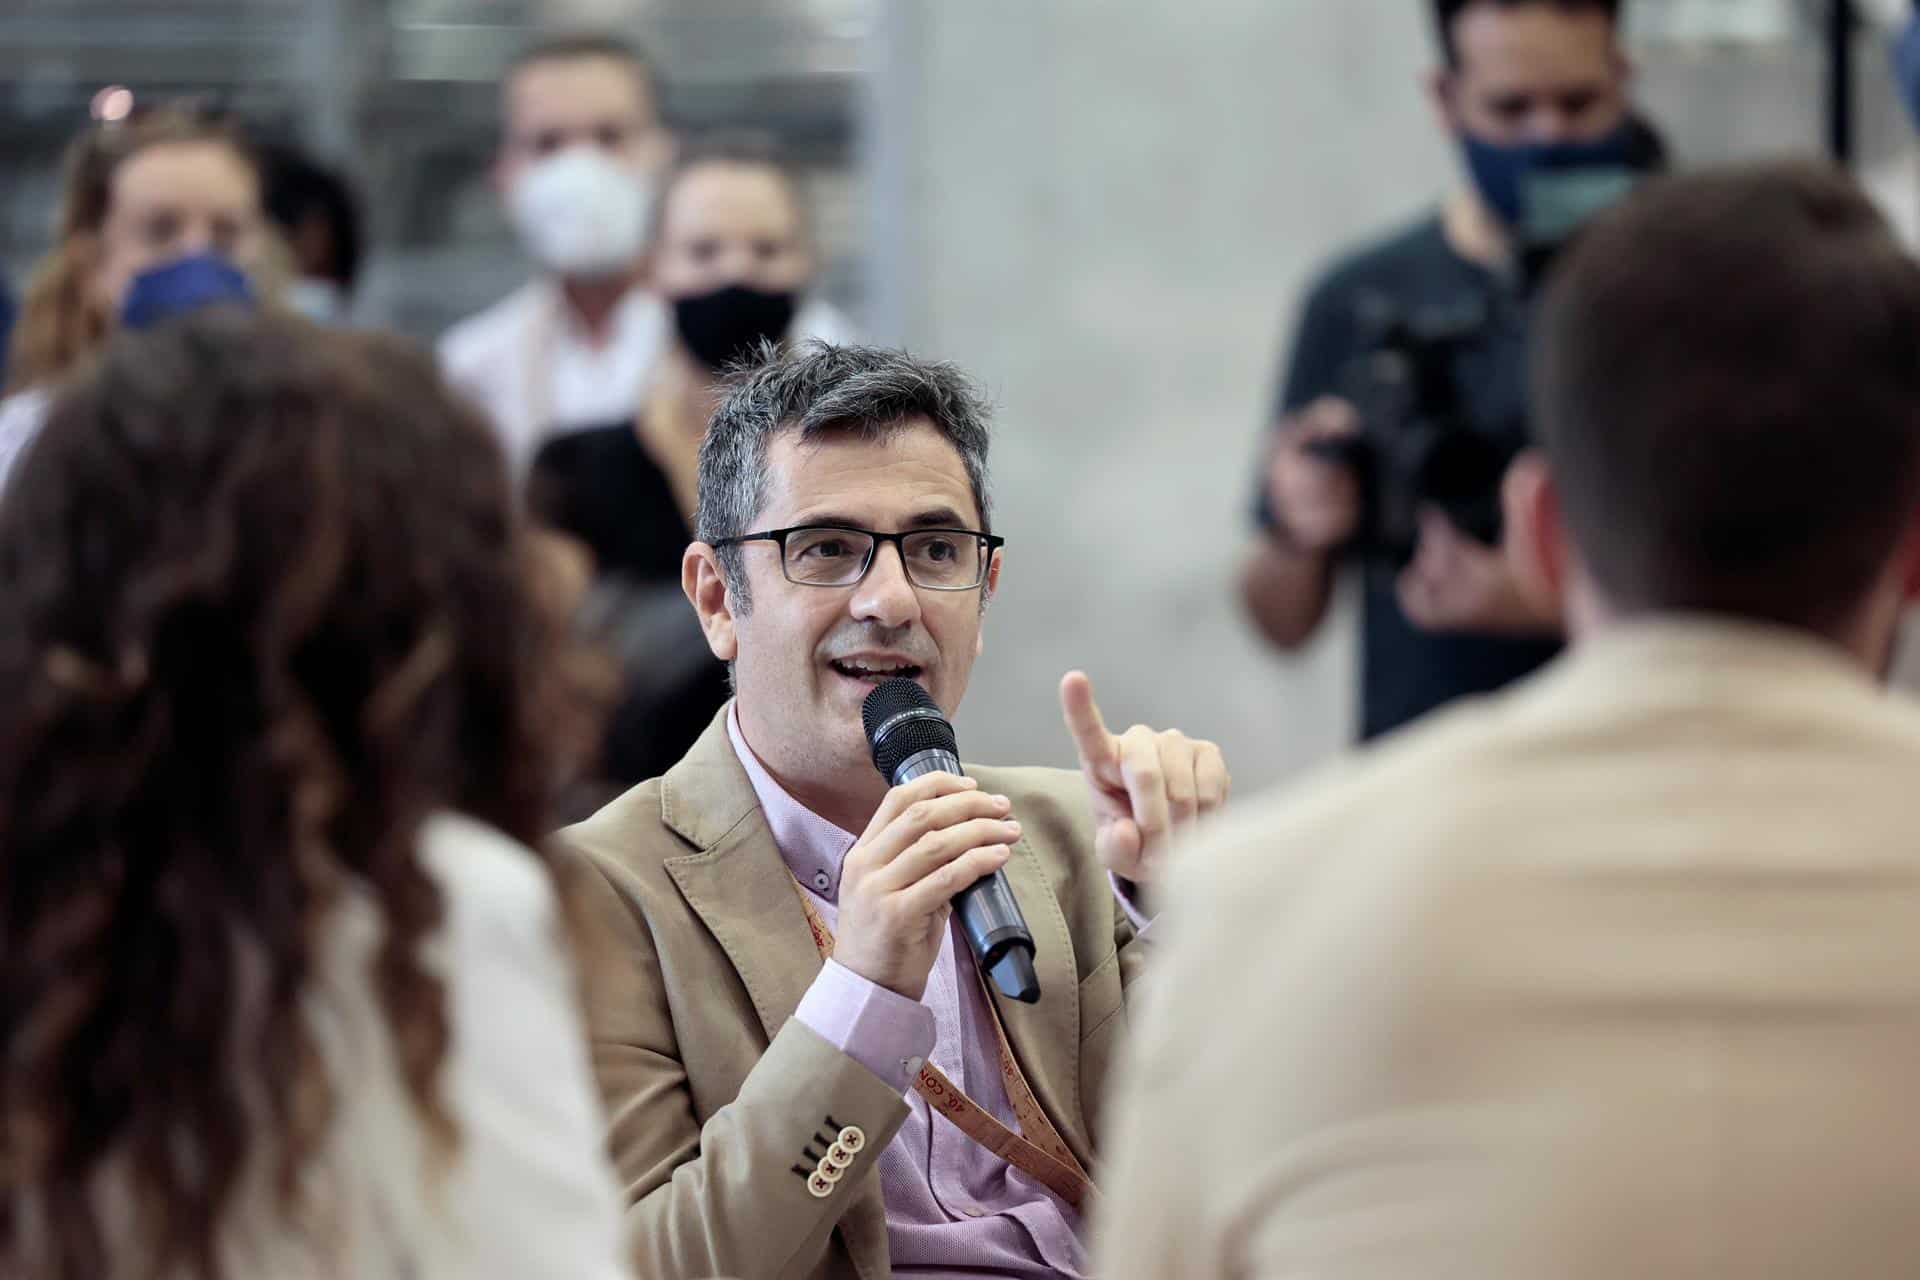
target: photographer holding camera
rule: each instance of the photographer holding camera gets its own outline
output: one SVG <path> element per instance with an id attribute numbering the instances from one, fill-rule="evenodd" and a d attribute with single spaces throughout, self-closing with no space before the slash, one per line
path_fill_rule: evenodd
<path id="1" fill-rule="evenodd" d="M 1244 606 L 1262 634 L 1282 651 L 1304 645 L 1326 613 L 1336 561 L 1355 557 L 1364 575 L 1361 737 L 1374 738 L 1458 696 L 1493 690 L 1539 666 L 1557 651 L 1557 624 L 1524 602 L 1499 548 L 1498 493 L 1503 466 L 1526 442 L 1524 374 L 1528 295 L 1549 253 L 1588 215 L 1625 192 L 1634 177 L 1659 163 L 1658 139 L 1628 111 L 1630 68 L 1619 39 L 1620 0 L 1433 0 L 1443 64 L 1427 85 L 1440 122 L 1461 150 L 1470 182 L 1414 226 L 1346 257 L 1323 276 L 1306 301 L 1280 399 L 1280 419 L 1256 503 L 1257 536 L 1240 576 Z"/>

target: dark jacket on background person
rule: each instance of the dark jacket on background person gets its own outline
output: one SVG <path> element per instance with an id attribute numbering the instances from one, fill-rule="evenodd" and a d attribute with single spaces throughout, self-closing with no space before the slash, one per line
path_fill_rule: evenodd
<path id="1" fill-rule="evenodd" d="M 595 581 L 586 606 L 588 624 L 605 639 L 622 664 L 623 692 L 611 716 L 600 760 L 600 781 L 625 786 L 661 775 L 688 750 L 730 695 L 725 665 L 713 657 L 681 587 L 681 555 L 693 538 L 667 477 L 628 422 L 564 434 L 547 442 L 536 455 L 529 481 L 529 501 L 535 514 L 552 527 L 581 541 L 595 557 Z"/>

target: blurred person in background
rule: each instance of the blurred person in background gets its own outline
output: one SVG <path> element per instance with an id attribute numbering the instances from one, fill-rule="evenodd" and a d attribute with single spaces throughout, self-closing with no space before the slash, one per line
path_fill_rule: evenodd
<path id="1" fill-rule="evenodd" d="M 1873 197 L 1911 249 L 1920 249 L 1920 152 L 1920 147 L 1910 145 L 1887 148 L 1868 148 L 1856 159 L 1855 170 L 1863 186 Z M 1888 15 L 1893 21 L 1889 50 L 1892 87 L 1904 116 L 1920 127 L 1920 4 L 1910 0 L 1882 0 L 1882 4 L 1906 9 L 1906 16 Z M 1882 5 L 1863 6 L 1866 13 Z M 1912 646 L 1915 656 L 1920 658 L 1920 649 Z"/>
<path id="2" fill-rule="evenodd" d="M 1336 568 L 1370 516 L 1362 474 L 1321 451 L 1364 432 L 1399 433 L 1381 448 L 1389 452 L 1411 438 L 1413 424 L 1364 423 L 1352 379 L 1389 324 L 1421 334 L 1437 362 L 1449 409 L 1492 451 L 1517 452 L 1526 439 L 1524 361 L 1527 321 L 1521 248 L 1530 216 L 1527 181 L 1538 166 L 1605 168 L 1622 162 L 1645 145 L 1628 110 L 1629 65 L 1618 32 L 1619 0 L 1433 0 L 1442 63 L 1427 87 L 1444 134 L 1462 155 L 1469 180 L 1429 216 L 1343 258 L 1323 275 L 1305 300 L 1278 400 L 1279 423 L 1256 491 L 1257 534 L 1243 562 L 1240 585 L 1244 606 L 1260 633 L 1280 650 L 1294 650 L 1312 637 L 1328 610 Z M 1373 738 L 1459 696 L 1490 691 L 1538 667 L 1555 653 L 1554 620 L 1539 617 L 1517 591 L 1500 550 L 1463 530 L 1440 508 L 1423 509 L 1410 561 L 1362 558 L 1361 737 Z"/>
<path id="3" fill-rule="evenodd" d="M 683 584 L 715 657 L 731 665 L 736 696 L 679 763 L 566 832 L 610 938 L 587 984 L 596 1063 L 645 1273 L 658 1277 L 1076 1276 L 1087 1273 L 1080 1227 L 1105 1129 L 1101 1102 L 1149 947 L 1146 916 L 1170 841 L 1224 802 L 1229 782 L 1219 748 L 1172 731 L 1107 732 L 1084 674 L 1066 675 L 1060 700 L 1082 771 L 1010 768 L 931 773 L 897 787 L 875 766 L 862 711 L 883 680 L 908 680 L 947 716 L 965 696 L 1003 560 L 990 522 L 986 408 L 958 370 L 878 348 L 803 342 L 732 380 L 700 450 L 697 542 L 685 550 Z M 995 971 L 993 994 L 950 905 L 954 894 L 1001 869 L 1033 935 L 1037 993 Z"/>
<path id="4" fill-rule="evenodd" d="M 595 627 L 611 633 L 628 675 L 628 693 L 612 719 L 601 767 L 604 779 L 623 788 L 664 772 L 690 748 L 729 696 L 725 667 L 710 654 L 681 589 L 681 559 L 693 536 L 699 446 L 722 390 L 720 370 L 788 337 L 818 258 L 798 181 L 769 140 L 747 134 L 715 137 L 686 147 L 662 180 L 643 280 L 668 306 L 674 326 L 646 379 L 643 405 L 633 419 L 554 437 L 537 453 L 528 489 L 533 511 L 551 527 L 578 540 L 588 553 L 598 582 L 591 604 Z"/>
<path id="5" fill-rule="evenodd" d="M 1912 13 L 1900 27 L 1892 49 L 1895 82 L 1903 103 L 1915 125 L 1920 128 L 1920 0 L 1916 0 Z"/>
<path id="6" fill-rule="evenodd" d="M 1870 167 L 1860 173 L 1860 181 L 1877 200 L 1883 212 L 1902 235 L 1910 250 L 1920 250 L 1920 147 L 1910 147 L 1878 169 Z M 1896 26 L 1890 47 L 1894 87 L 1913 125 L 1920 130 L 1920 0 L 1914 0 L 1909 16 Z M 1920 691 L 1920 620 L 1911 619 L 1902 631 L 1891 682 L 1895 688 L 1910 693 Z"/>
<path id="7" fill-rule="evenodd" d="M 443 387 L 430 356 L 399 344 L 222 307 L 115 341 L 100 364 L 59 393 L 0 516 L 0 1029 L 8 1049 L 0 1098 L 9 1176 L 0 1200 L 0 1272 L 35 1277 L 613 1277 L 630 1275 L 553 871 L 541 849 L 554 787 L 592 735 L 592 674 L 570 653 L 563 619 L 536 591 L 528 529 L 515 514 L 497 444 L 474 411 Z"/>
<path id="8" fill-rule="evenodd" d="M 1920 1254 L 1920 1116 L 1912 1102 L 1920 1060 L 1920 710 L 1882 687 L 1899 617 L 1920 592 L 1920 269 L 1849 177 L 1820 163 L 1787 163 L 1658 181 L 1592 226 L 1557 272 L 1537 327 L 1532 386 L 1546 454 L 1522 458 L 1507 488 L 1519 577 L 1557 600 L 1569 623 L 1569 654 L 1510 692 L 1448 712 L 1253 809 L 1180 860 L 1157 989 L 1115 1110 L 1123 1118 L 1101 1241 L 1101 1276 L 1880 1277 L 1904 1274 Z"/>
<path id="9" fill-rule="evenodd" d="M 11 289 L 5 277 L 0 275 L 0 387 L 6 386 L 6 358 L 15 316 L 15 305 Z"/>
<path id="10" fill-rule="evenodd" d="M 101 350 L 113 332 L 124 325 L 140 326 L 203 303 L 241 300 L 273 285 L 275 244 L 264 213 L 260 172 L 254 150 L 233 122 L 187 104 L 146 110 L 128 121 L 96 123 L 69 148 L 55 244 L 27 283 L 7 361 L 8 395 L 0 403 L 0 487 L 19 451 L 39 428 L 53 386 Z"/>
<path id="11" fill-rule="evenodd" d="M 545 439 L 561 432 L 630 420 L 641 407 L 645 385 L 673 333 L 673 318 L 647 283 L 645 252 L 658 183 L 671 161 L 676 144 L 662 117 L 661 84 L 652 64 L 637 48 L 612 36 L 563 36 L 535 45 L 514 60 L 502 82 L 502 137 L 492 179 L 537 276 L 522 288 L 448 331 L 440 345 L 448 375 L 493 417 L 516 467 L 525 469 Z M 833 309 L 815 302 L 798 319 L 797 333 L 843 340 L 850 329 Z"/>
<path id="12" fill-rule="evenodd" d="M 338 325 L 349 322 L 354 291 L 363 255 L 363 221 L 358 201 L 349 183 L 338 173 L 318 163 L 297 147 L 278 145 L 262 148 L 266 213 L 278 229 L 291 259 L 292 278 L 287 284 L 283 301 L 291 309 L 322 324 Z"/>

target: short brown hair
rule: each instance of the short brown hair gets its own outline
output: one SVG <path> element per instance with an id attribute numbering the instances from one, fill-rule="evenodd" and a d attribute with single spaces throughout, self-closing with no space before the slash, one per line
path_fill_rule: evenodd
<path id="1" fill-rule="evenodd" d="M 1433 15 L 1437 36 L 1446 64 L 1450 67 L 1458 67 L 1461 60 L 1453 24 L 1469 10 L 1483 6 L 1509 10 L 1532 6 L 1550 6 L 1570 13 L 1597 12 L 1604 14 L 1611 24 L 1618 25 L 1623 0 L 1433 0 Z"/>
<path id="2" fill-rule="evenodd" d="M 501 85 L 507 85 L 522 70 L 539 63 L 605 59 L 620 63 L 629 68 L 645 92 L 657 116 L 664 112 L 664 88 L 655 63 L 641 47 L 618 36 L 602 32 L 577 32 L 548 36 L 527 45 L 511 59 L 501 77 Z"/>
<path id="3" fill-rule="evenodd" d="M 1619 609 L 1708 611 L 1825 629 L 1847 619 L 1885 566 L 1920 505 L 1920 272 L 1869 200 L 1841 170 L 1809 161 L 1781 162 L 1654 181 L 1585 231 L 1552 280 L 1535 340 L 1532 396 L 1571 536 L 1601 592 Z"/>

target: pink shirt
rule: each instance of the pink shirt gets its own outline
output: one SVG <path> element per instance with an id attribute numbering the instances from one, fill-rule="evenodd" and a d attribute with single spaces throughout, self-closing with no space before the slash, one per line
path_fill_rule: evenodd
<path id="1" fill-rule="evenodd" d="M 921 1001 L 911 1001 L 829 960 L 809 989 L 794 1016 L 902 1093 L 912 1112 L 878 1161 L 893 1272 L 902 1277 L 1082 1277 L 1087 1266 L 1078 1213 L 1040 1184 L 973 1142 L 944 1118 L 936 1119 L 910 1083 L 927 1057 L 974 1100 L 1011 1128 L 1018 1128 L 999 1073 L 994 1027 L 973 962 L 955 925 L 951 923 Z M 841 862 L 858 838 L 806 809 L 771 777 L 746 745 L 731 709 L 727 723 L 734 749 L 748 774 L 784 861 L 830 926 L 835 923 Z"/>

